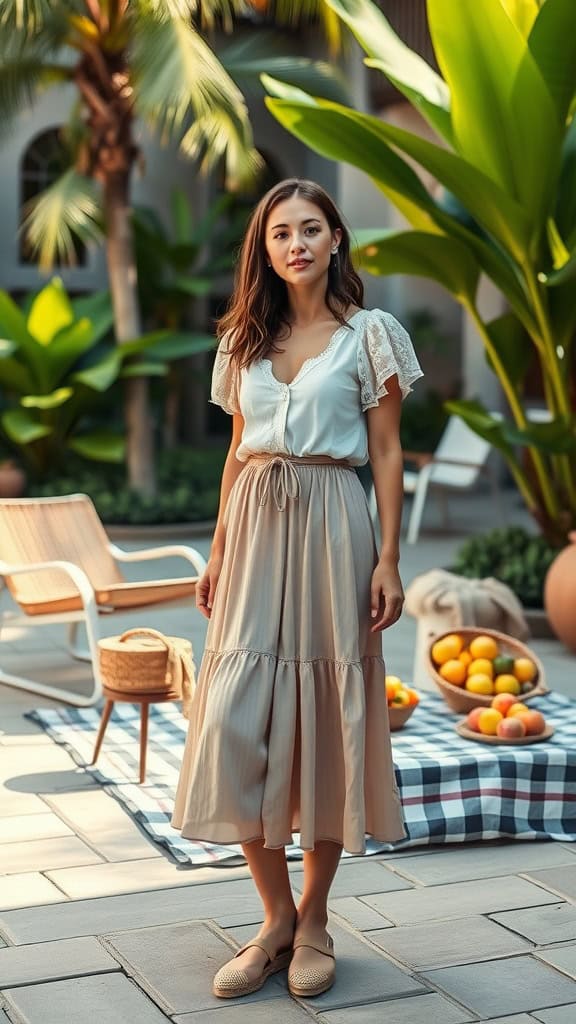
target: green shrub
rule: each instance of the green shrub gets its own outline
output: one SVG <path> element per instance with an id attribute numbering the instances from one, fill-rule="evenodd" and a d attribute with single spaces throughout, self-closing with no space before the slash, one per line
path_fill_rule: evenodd
<path id="1" fill-rule="evenodd" d="M 30 485 L 28 493 L 44 497 L 79 492 L 88 494 L 92 499 L 103 523 L 119 525 L 150 525 L 193 522 L 214 519 L 217 515 L 221 474 L 226 456 L 226 449 L 220 447 L 200 450 L 176 449 L 160 453 L 158 465 L 158 495 L 154 498 L 147 498 L 129 489 L 125 482 L 121 467 L 109 467 L 104 471 L 97 467 L 87 470 L 79 464 L 69 475 Z"/>
<path id="2" fill-rule="evenodd" d="M 543 604 L 543 590 L 546 573 L 551 563 L 558 553 L 558 548 L 552 546 L 541 536 L 533 536 L 521 527 L 509 527 L 495 530 L 467 540 L 458 551 L 452 570 L 459 575 L 472 578 L 494 577 L 509 586 L 526 608 L 541 608 Z"/>
<path id="3" fill-rule="evenodd" d="M 436 448 L 447 422 L 448 414 L 444 408 L 444 399 L 437 392 L 429 391 L 420 400 L 413 398 L 403 407 L 400 432 L 402 447 L 405 451 L 432 452 Z"/>

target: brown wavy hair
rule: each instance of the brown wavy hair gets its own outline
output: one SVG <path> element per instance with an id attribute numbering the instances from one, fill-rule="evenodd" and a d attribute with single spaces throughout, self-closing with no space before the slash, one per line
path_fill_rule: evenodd
<path id="1" fill-rule="evenodd" d="M 364 292 L 363 283 L 353 267 L 350 255 L 350 234 L 335 204 L 324 189 L 312 181 L 295 178 L 280 181 L 264 195 L 253 211 L 240 252 L 235 278 L 234 289 L 226 312 L 218 321 L 217 334 L 220 339 L 227 335 L 228 351 L 239 367 L 248 366 L 266 355 L 270 351 L 279 351 L 271 339 L 276 339 L 282 328 L 290 328 L 288 317 L 288 298 L 286 284 L 267 264 L 265 233 L 269 215 L 279 203 L 297 195 L 315 204 L 324 214 L 331 230 L 340 229 L 342 233 L 337 255 L 330 261 L 325 302 L 337 321 L 343 325 L 347 323 L 344 314 L 351 305 L 363 308 Z"/>

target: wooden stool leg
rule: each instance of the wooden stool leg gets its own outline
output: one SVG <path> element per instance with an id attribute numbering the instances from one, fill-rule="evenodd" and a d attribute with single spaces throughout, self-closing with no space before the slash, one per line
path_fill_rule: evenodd
<path id="1" fill-rule="evenodd" d="M 114 705 L 114 700 L 107 700 L 103 712 L 98 732 L 92 761 L 89 763 L 92 765 L 96 763 L 102 744 L 104 736 Z"/>
<path id="2" fill-rule="evenodd" d="M 147 749 L 148 727 L 149 703 L 144 701 L 141 706 L 141 719 L 140 742 L 140 783 L 145 782 L 146 770 L 146 757 Z"/>

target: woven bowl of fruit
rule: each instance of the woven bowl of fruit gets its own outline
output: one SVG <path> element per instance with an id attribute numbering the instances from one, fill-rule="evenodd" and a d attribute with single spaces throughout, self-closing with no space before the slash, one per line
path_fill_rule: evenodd
<path id="1" fill-rule="evenodd" d="M 413 688 L 406 686 L 398 676 L 387 675 L 386 680 L 386 690 L 390 727 L 390 731 L 397 731 L 404 726 L 415 710 L 420 700 L 419 694 Z"/>
<path id="2" fill-rule="evenodd" d="M 523 702 L 548 691 L 543 666 L 531 649 L 517 639 L 494 630 L 464 627 L 456 631 L 440 635 L 431 640 L 428 650 L 428 671 L 449 706 L 457 712 L 467 712 L 478 705 L 489 707 L 494 696 L 506 692 Z"/>

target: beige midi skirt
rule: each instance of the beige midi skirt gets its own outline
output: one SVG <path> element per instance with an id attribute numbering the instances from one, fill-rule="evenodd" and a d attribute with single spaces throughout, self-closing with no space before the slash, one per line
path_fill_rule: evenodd
<path id="1" fill-rule="evenodd" d="M 352 854 L 364 854 L 366 834 L 382 841 L 398 841 L 406 835 L 392 760 L 380 634 L 370 634 L 370 582 L 377 555 L 364 489 L 351 467 L 328 460 L 301 460 L 280 456 L 250 458 L 231 490 L 225 514 L 226 546 L 193 703 L 172 823 L 187 838 L 227 845 L 262 839 L 268 849 L 289 845 L 298 831 L 302 850 L 312 850 L 317 840 L 333 840 Z"/>

